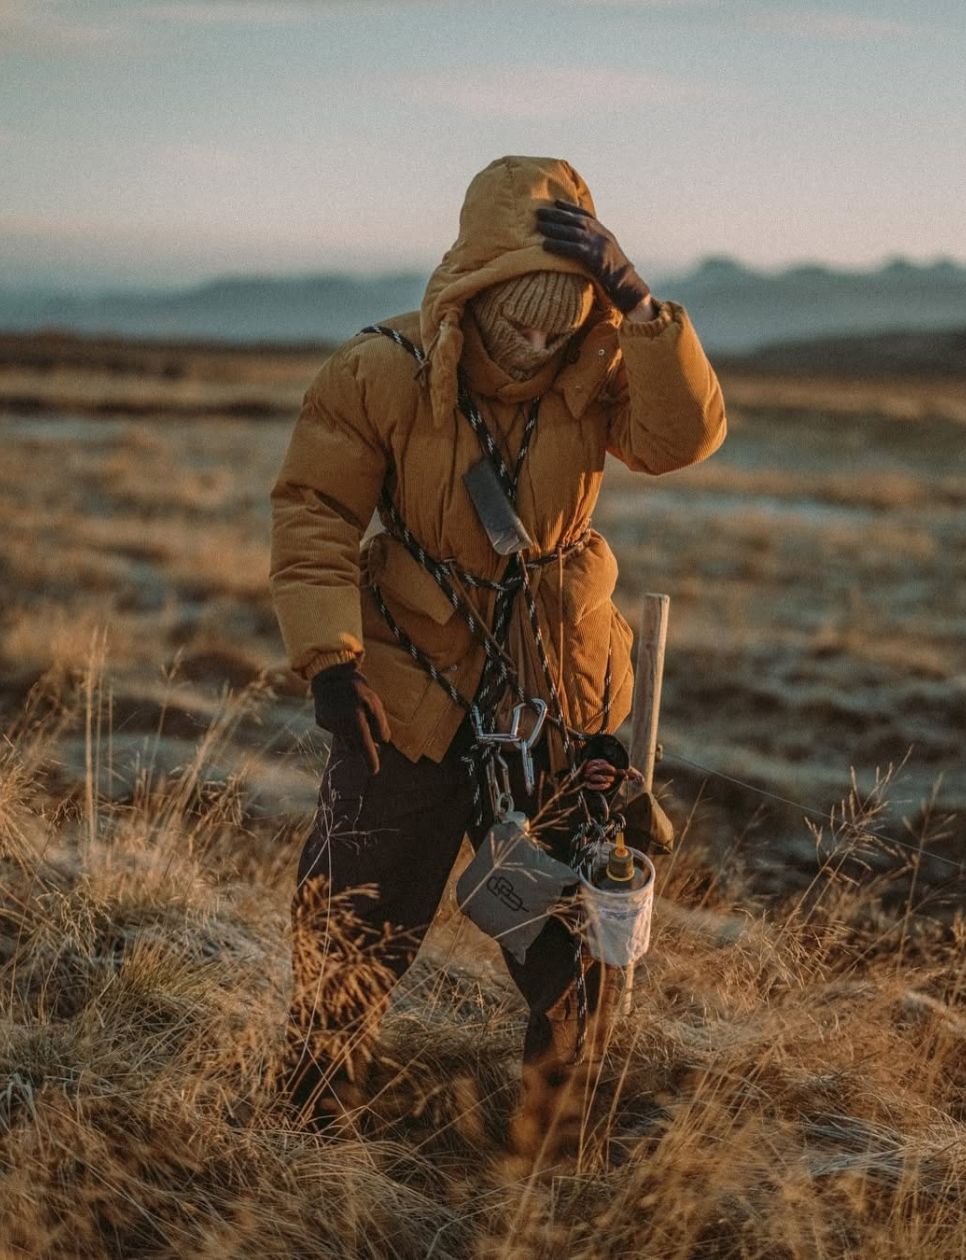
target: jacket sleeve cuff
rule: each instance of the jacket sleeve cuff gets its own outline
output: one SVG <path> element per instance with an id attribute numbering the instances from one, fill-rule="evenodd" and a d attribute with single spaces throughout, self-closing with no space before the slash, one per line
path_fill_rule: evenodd
<path id="1" fill-rule="evenodd" d="M 298 668 L 295 672 L 308 682 L 320 671 L 334 665 L 362 659 L 361 654 L 347 649 L 318 653 L 310 659 L 307 664 Z"/>
<path id="2" fill-rule="evenodd" d="M 652 298 L 659 314 L 652 320 L 644 321 L 632 321 L 626 318 L 622 319 L 620 326 L 620 335 L 635 338 L 653 339 L 659 336 L 672 323 L 677 319 L 677 313 L 680 309 L 676 303 L 662 302 Z"/>

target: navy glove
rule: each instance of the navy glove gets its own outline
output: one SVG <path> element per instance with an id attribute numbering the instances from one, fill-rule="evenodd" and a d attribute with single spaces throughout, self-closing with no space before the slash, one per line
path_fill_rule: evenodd
<path id="1" fill-rule="evenodd" d="M 377 743 L 390 741 L 390 730 L 388 720 L 381 701 L 353 660 L 324 669 L 313 677 L 310 684 L 315 704 L 315 718 L 318 725 L 340 739 L 348 749 L 363 756 L 372 775 L 378 773 L 380 765 Z"/>
<path id="2" fill-rule="evenodd" d="M 557 199 L 554 207 L 537 208 L 537 227 L 544 234 L 543 249 L 576 260 L 597 280 L 619 310 L 627 314 L 650 295 L 650 289 L 640 277 L 612 234 L 588 211 L 573 202 Z"/>

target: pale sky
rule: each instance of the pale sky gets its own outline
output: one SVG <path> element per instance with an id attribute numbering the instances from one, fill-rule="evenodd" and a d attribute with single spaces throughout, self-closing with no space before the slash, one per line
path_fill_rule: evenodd
<path id="1" fill-rule="evenodd" d="M 190 282 L 227 273 L 431 267 L 453 239 L 464 188 L 475 171 L 505 152 L 567 157 L 589 182 L 602 218 L 646 274 L 680 270 L 707 253 L 727 253 L 764 268 L 811 260 L 864 268 L 892 255 L 966 258 L 966 1 L 816 0 L 397 0 L 0 0 L 0 283 L 100 286 Z"/>

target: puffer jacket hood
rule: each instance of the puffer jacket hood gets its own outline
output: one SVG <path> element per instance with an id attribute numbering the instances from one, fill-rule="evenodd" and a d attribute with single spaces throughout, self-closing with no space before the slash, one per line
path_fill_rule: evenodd
<path id="1" fill-rule="evenodd" d="M 538 206 L 552 206 L 557 198 L 575 202 L 595 214 L 593 199 L 585 182 L 567 161 L 545 157 L 504 156 L 487 165 L 470 183 L 462 206 L 458 238 L 430 277 L 421 307 L 420 322 L 422 343 L 428 358 L 428 377 L 435 424 L 445 424 L 457 402 L 457 372 L 464 345 L 461 323 L 467 300 L 492 284 L 533 271 L 552 270 L 588 275 L 579 262 L 545 251 L 535 212 Z M 601 309 L 596 314 L 599 319 L 611 304 L 596 284 Z"/>

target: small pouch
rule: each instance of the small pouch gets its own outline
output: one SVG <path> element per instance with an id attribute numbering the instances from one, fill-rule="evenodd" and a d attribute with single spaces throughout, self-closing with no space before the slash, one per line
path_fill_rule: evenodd
<path id="1" fill-rule="evenodd" d="M 653 793 L 645 790 L 636 795 L 625 805 L 621 806 L 621 812 L 626 820 L 625 835 L 628 844 L 644 852 L 669 853 L 673 851 L 675 836 L 673 823 Z"/>
<path id="2" fill-rule="evenodd" d="M 488 458 L 484 456 L 463 475 L 463 480 L 478 517 L 495 551 L 501 555 L 509 555 L 533 546 L 533 541 L 507 495 L 496 471 Z"/>
<path id="3" fill-rule="evenodd" d="M 493 938 L 520 963 L 524 961 L 527 950 L 539 933 L 567 887 L 575 885 L 577 877 L 573 870 L 541 849 L 530 836 L 526 816 L 515 811 L 491 827 L 471 862 L 457 882 L 456 894 L 460 909 L 484 932 Z"/>

